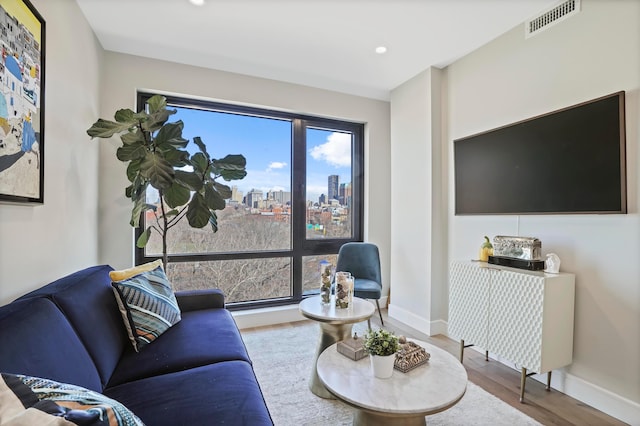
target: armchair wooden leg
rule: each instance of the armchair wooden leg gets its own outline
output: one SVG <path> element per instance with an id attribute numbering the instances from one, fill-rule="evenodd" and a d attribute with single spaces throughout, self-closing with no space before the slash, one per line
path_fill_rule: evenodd
<path id="1" fill-rule="evenodd" d="M 376 303 L 379 315 L 381 322 L 382 327 L 384 324 L 382 317 L 380 308 L 378 299 L 376 299 Z"/>

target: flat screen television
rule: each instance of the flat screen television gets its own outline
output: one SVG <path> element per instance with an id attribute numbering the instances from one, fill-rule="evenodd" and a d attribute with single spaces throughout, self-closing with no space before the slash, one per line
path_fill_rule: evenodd
<path id="1" fill-rule="evenodd" d="M 454 140 L 455 215 L 508 214 L 591 214 L 626 213 L 625 109 L 625 92 L 621 91 L 613 94 L 475 135 Z"/>

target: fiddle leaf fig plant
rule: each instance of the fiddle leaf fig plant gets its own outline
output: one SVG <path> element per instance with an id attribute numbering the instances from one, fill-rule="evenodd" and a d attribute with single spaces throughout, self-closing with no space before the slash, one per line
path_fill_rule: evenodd
<path id="1" fill-rule="evenodd" d="M 147 101 L 148 110 L 136 113 L 129 109 L 120 109 L 115 114 L 114 121 L 99 119 L 86 131 L 91 138 L 110 138 L 117 134 L 123 143 L 116 151 L 117 160 L 127 163 L 126 174 L 130 184 L 125 190 L 126 197 L 131 199 L 133 205 L 130 223 L 133 227 L 139 228 L 141 215 L 151 209 L 156 219 L 141 234 L 136 243 L 141 248 L 146 246 L 152 232 L 156 232 L 162 237 L 163 263 L 166 270 L 168 261 L 167 244 L 167 232 L 185 217 L 191 227 L 202 228 L 209 224 L 215 233 L 218 229 L 216 210 L 225 209 L 225 200 L 231 198 L 231 188 L 217 180 L 231 181 L 243 179 L 246 175 L 246 158 L 242 155 L 228 155 L 220 159 L 211 158 L 203 141 L 198 137 L 192 139 L 198 150 L 193 155 L 186 149 L 190 141 L 182 137 L 183 121 L 168 122 L 169 117 L 177 112 L 168 108 L 165 96 L 155 95 Z M 158 206 L 148 203 L 146 195 L 149 185 L 158 191 L 160 201 Z"/>

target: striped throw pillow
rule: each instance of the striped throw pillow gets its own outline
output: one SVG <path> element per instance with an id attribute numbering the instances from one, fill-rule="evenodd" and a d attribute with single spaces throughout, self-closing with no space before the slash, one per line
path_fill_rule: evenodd
<path id="1" fill-rule="evenodd" d="M 112 271 L 110 275 L 116 299 L 130 339 L 135 350 L 139 351 L 143 347 L 156 339 L 169 328 L 181 320 L 181 313 L 170 282 L 162 269 L 161 260 L 122 271 Z"/>
<path id="2" fill-rule="evenodd" d="M 97 392 L 74 385 L 56 382 L 48 379 L 14 374 L 0 373 L 0 424 L 5 425 L 89 426 L 144 426 L 143 422 L 122 404 Z"/>

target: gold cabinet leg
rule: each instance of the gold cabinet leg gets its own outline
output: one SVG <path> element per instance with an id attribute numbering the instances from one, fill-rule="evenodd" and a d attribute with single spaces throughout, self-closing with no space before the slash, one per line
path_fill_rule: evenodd
<path id="1" fill-rule="evenodd" d="M 462 339 L 460 340 L 460 344 L 459 359 L 462 364 L 463 362 L 464 350 L 465 346 L 464 339 Z"/>
<path id="2" fill-rule="evenodd" d="M 549 371 L 547 374 L 547 381 L 546 390 L 549 391 L 551 390 L 551 379 L 552 371 Z"/>
<path id="3" fill-rule="evenodd" d="M 525 386 L 527 375 L 527 369 L 523 367 L 521 370 L 521 381 L 520 398 L 520 402 L 523 403 L 524 402 L 524 398 Z"/>

